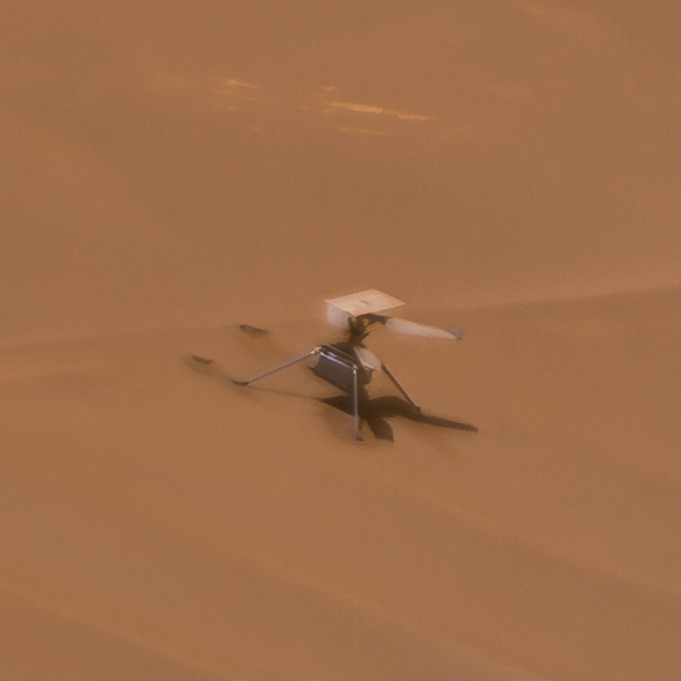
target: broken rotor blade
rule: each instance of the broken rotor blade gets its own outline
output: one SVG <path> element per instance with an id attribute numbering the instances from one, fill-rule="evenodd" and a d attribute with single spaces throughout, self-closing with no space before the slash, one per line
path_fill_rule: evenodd
<path id="1" fill-rule="evenodd" d="M 270 333 L 267 329 L 256 327 L 249 324 L 240 324 L 239 329 L 248 334 L 252 336 L 261 336 L 266 335 Z"/>
<path id="2" fill-rule="evenodd" d="M 428 337 L 434 337 L 445 338 L 451 340 L 460 340 L 462 336 L 461 329 L 456 329 L 448 330 L 395 317 L 388 317 L 385 322 L 385 326 L 390 329 L 399 333 Z"/>

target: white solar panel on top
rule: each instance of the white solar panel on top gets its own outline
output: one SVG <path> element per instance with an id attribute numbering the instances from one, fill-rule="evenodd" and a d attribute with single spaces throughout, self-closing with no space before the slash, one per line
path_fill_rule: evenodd
<path id="1" fill-rule="evenodd" d="M 374 313 L 404 305 L 404 302 L 390 295 L 375 289 L 369 289 L 364 291 L 326 300 L 327 308 L 326 314 L 329 321 L 334 324 L 339 325 L 344 324 L 348 317 L 369 313 Z"/>

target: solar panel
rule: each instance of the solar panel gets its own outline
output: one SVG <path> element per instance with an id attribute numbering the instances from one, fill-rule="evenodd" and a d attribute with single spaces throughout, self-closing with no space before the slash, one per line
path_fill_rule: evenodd
<path id="1" fill-rule="evenodd" d="M 370 289 L 327 300 L 326 301 L 327 308 L 326 313 L 327 318 L 332 324 L 339 325 L 344 324 L 349 316 L 357 316 L 367 313 L 375 313 L 404 305 L 404 302 L 388 294 L 375 289 Z"/>

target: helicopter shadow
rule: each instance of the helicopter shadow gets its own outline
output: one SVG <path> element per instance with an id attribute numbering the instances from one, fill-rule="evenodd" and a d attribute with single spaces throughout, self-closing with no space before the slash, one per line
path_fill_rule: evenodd
<path id="1" fill-rule="evenodd" d="M 396 396 L 383 396 L 375 398 L 366 398 L 359 401 L 358 409 L 360 418 L 366 423 L 373 434 L 376 438 L 394 442 L 394 433 L 388 419 L 396 417 L 400 417 L 413 421 L 443 428 L 473 432 L 478 432 L 478 428 L 471 424 L 428 414 L 413 406 L 403 398 Z M 347 394 L 324 398 L 316 398 L 321 402 L 351 415 L 353 412 L 351 399 Z"/>
<path id="2" fill-rule="evenodd" d="M 426 413 L 412 405 L 401 397 L 388 395 L 374 398 L 360 397 L 358 405 L 359 418 L 368 426 L 375 438 L 394 442 L 394 433 L 388 419 L 399 417 L 412 421 L 442 428 L 471 432 L 478 432 L 478 427 L 468 423 L 445 418 Z M 254 396 L 260 393 L 269 393 L 291 398 L 312 400 L 332 407 L 349 415 L 353 414 L 352 397 L 346 393 L 329 397 L 321 397 L 265 386 L 253 386 L 246 389 L 236 386 L 224 367 L 218 362 L 195 355 L 183 356 L 184 364 L 195 373 L 215 379 L 221 383 L 245 395 L 250 394 Z"/>

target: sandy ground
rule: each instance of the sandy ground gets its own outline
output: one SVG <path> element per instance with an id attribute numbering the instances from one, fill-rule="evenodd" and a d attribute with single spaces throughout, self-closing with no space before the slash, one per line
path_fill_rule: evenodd
<path id="1" fill-rule="evenodd" d="M 677 349 L 681 336 L 678 292 L 662 292 L 462 311 L 456 317 L 469 331 L 463 344 L 396 339 L 376 331 L 373 344 L 428 411 L 476 423 L 477 435 L 393 420 L 396 442 L 352 441 L 349 417 L 313 399 L 334 393 L 302 366 L 248 388 L 233 386 L 226 376 L 262 368 L 307 346 L 321 329 L 281 324 L 269 337 L 252 338 L 235 327 L 38 345 L 3 352 L 0 362 L 4 446 L 2 484 L 2 661 L 9 678 L 142 679 L 676 679 L 681 665 L 681 538 Z M 220 362 L 208 367 L 186 360 L 192 351 Z"/>
<path id="2" fill-rule="evenodd" d="M 348 0 L 344 2 L 252 0 L 156 0 L 89 3 L 76 0 L 22 0 L 0 8 L 0 678 L 14 681 L 285 680 L 672 681 L 681 668 L 680 334 L 681 274 L 681 5 L 661 0 Z M 478 426 L 479 434 L 392 419 L 395 441 L 352 441 L 349 417 L 318 400 L 336 393 L 302 366 L 245 390 L 230 383 L 228 375 L 248 376 L 334 336 L 322 320 L 323 299 L 375 286 L 408 302 L 405 317 L 466 330 L 462 345 L 374 333 L 370 343 L 428 412 Z M 272 330 L 255 338 L 238 329 L 245 322 Z M 374 395 L 390 394 L 390 385 L 376 380 Z M 209 366 L 187 359 L 192 353 L 216 360 Z"/>
<path id="3" fill-rule="evenodd" d="M 671 2 L 503 0 L 350 1 L 341 3 L 252 1 L 122 0 L 111 6 L 70 0 L 26 0 L 3 8 L 0 24 L 0 92 L 5 103 L 0 112 L 2 247 L 0 254 L 0 343 L 107 334 L 143 329 L 211 327 L 260 314 L 264 319 L 317 318 L 318 300 L 373 285 L 409 302 L 417 309 L 443 308 L 681 285 L 680 179 L 681 61 L 677 38 L 681 9 Z"/>

